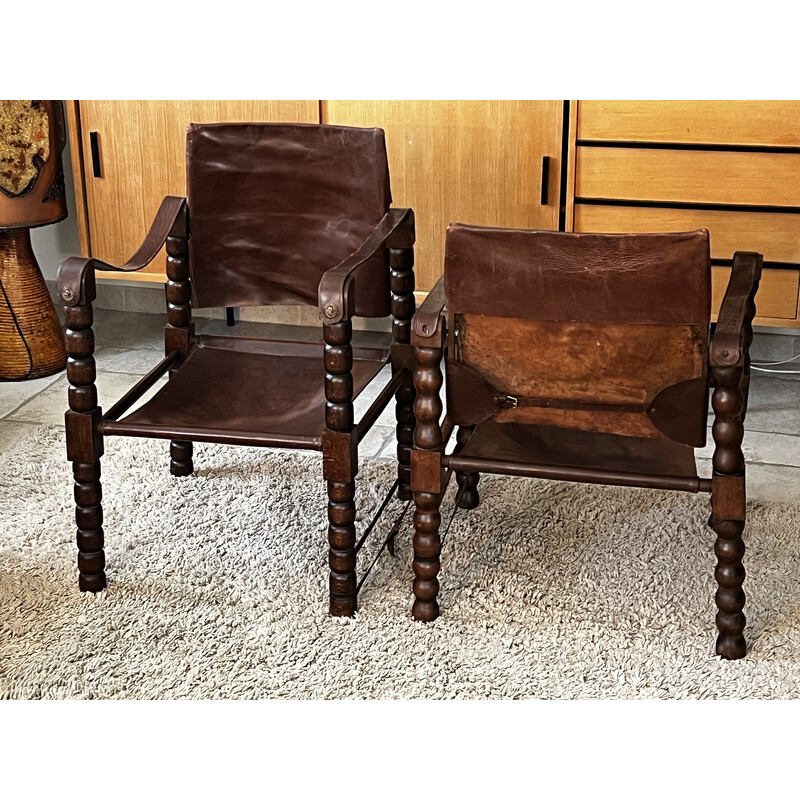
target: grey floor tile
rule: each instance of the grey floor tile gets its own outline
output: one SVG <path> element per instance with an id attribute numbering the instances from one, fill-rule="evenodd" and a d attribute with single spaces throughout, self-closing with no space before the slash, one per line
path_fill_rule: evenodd
<path id="1" fill-rule="evenodd" d="M 5 417 L 22 405 L 43 391 L 50 385 L 64 376 L 64 371 L 53 375 L 31 380 L 21 381 L 0 381 L 0 418 Z"/>
<path id="2" fill-rule="evenodd" d="M 366 386 L 354 401 L 354 413 L 356 421 L 366 411 L 377 398 L 380 393 L 391 379 L 391 367 L 387 364 L 369 385 Z M 376 424 L 391 425 L 395 425 L 394 408 L 394 401 L 390 400 L 387 406 Z"/>
<path id="3" fill-rule="evenodd" d="M 164 287 L 125 286 L 123 290 L 123 307 L 126 312 L 143 313 L 161 315 L 166 314 L 166 304 Z"/>
<path id="4" fill-rule="evenodd" d="M 800 467 L 800 436 L 789 435 L 746 430 L 742 445 L 742 450 L 747 464 L 768 464 Z M 695 452 L 697 458 L 712 459 L 715 446 L 712 436 L 709 429 L 706 447 Z"/>
<path id="5" fill-rule="evenodd" d="M 397 460 L 397 445 L 396 434 L 393 428 L 391 434 L 384 446 L 382 450 L 377 456 L 377 458 L 395 461 Z"/>
<path id="6" fill-rule="evenodd" d="M 796 467 L 787 467 L 770 465 L 748 464 L 747 469 L 747 498 L 779 502 L 796 503 L 800 498 L 800 470 Z"/>
<path id="7" fill-rule="evenodd" d="M 129 349 L 117 347 L 99 347 L 95 353 L 96 369 L 108 372 L 118 372 L 141 376 L 147 373 L 156 366 L 163 357 L 163 353 L 146 347 L 142 347 L 135 349 Z"/>
<path id="8" fill-rule="evenodd" d="M 756 332 L 749 350 L 752 361 L 777 361 L 790 358 L 795 354 L 794 345 L 797 337 Z"/>
<path id="9" fill-rule="evenodd" d="M 752 377 L 745 426 L 747 431 L 756 431 L 800 435 L 800 382 L 771 377 L 766 378 L 760 375 Z"/>
<path id="10" fill-rule="evenodd" d="M 143 314 L 98 308 L 94 310 L 94 318 L 93 329 L 96 347 L 110 347 L 135 348 L 144 347 L 164 351 L 164 329 L 167 316 L 159 314 Z"/>
<path id="11" fill-rule="evenodd" d="M 23 404 L 7 417 L 8 419 L 17 421 L 53 424 L 64 424 L 64 414 L 68 407 L 67 392 L 69 384 L 65 375 L 61 375 L 58 379 L 52 383 L 44 390 Z"/>
<path id="12" fill-rule="evenodd" d="M 358 452 L 360 458 L 375 458 L 382 457 L 383 452 L 389 444 L 393 443 L 395 439 L 395 432 L 394 428 L 376 424 L 370 430 L 364 438 L 359 444 Z"/>
<path id="13" fill-rule="evenodd" d="M 65 412 L 68 408 L 68 382 L 66 376 L 63 377 L 11 414 L 8 419 L 19 421 L 63 425 Z M 98 391 L 98 402 L 105 412 L 137 382 L 138 376 L 121 373 L 98 371 L 96 383 Z M 132 408 L 138 407 L 150 397 L 158 389 L 158 385 L 139 400 Z"/>

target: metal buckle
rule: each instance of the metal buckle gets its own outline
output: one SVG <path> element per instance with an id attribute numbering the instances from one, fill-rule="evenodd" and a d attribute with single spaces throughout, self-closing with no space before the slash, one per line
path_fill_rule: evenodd
<path id="1" fill-rule="evenodd" d="M 518 407 L 518 398 L 514 396 L 508 395 L 498 395 L 494 398 L 497 404 L 501 409 L 512 409 Z"/>

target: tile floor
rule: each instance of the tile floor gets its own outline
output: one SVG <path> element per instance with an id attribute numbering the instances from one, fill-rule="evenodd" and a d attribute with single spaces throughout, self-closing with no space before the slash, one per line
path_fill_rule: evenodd
<path id="1" fill-rule="evenodd" d="M 792 501 L 800 498 L 800 381 L 766 373 L 754 373 L 743 448 L 748 464 L 748 494 L 750 498 Z M 164 315 L 96 309 L 94 329 L 96 343 L 97 383 L 101 405 L 106 409 L 159 360 L 163 345 Z M 64 372 L 53 376 L 24 382 L 0 382 L 0 455 L 35 426 L 45 423 L 62 425 L 67 401 L 67 381 Z M 310 340 L 319 338 L 319 329 L 293 326 L 287 335 L 288 326 L 271 323 L 239 322 L 230 328 L 220 319 L 196 319 L 197 333 L 269 336 L 276 338 L 288 335 L 294 338 Z M 395 453 L 393 408 L 391 403 L 360 447 L 362 457 L 393 458 Z M 700 476 L 710 476 L 713 442 L 709 434 L 709 445 L 697 454 Z M 354 331 L 354 342 L 366 343 L 386 336 L 367 331 Z M 364 407 L 382 387 L 375 386 L 359 399 L 359 406 Z"/>

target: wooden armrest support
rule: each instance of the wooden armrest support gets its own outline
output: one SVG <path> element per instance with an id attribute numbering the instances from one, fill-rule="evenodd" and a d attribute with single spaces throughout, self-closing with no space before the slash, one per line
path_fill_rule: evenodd
<path id="1" fill-rule="evenodd" d="M 748 305 L 756 292 L 762 269 L 763 258 L 759 253 L 737 252 L 734 256 L 730 279 L 723 299 L 710 349 L 710 366 L 730 367 L 739 364 L 744 356 L 743 334 Z"/>
<path id="2" fill-rule="evenodd" d="M 409 209 L 390 209 L 355 252 L 338 264 L 325 272 L 319 284 L 318 296 L 319 318 L 328 323 L 336 323 L 350 318 L 353 299 L 351 295 L 351 285 L 353 272 L 378 251 L 380 247 L 397 244 L 401 246 L 411 246 L 413 242 L 413 212 Z M 401 236 L 398 230 L 403 223 L 410 223 L 411 235 Z M 396 230 L 398 235 L 392 237 Z"/>
<path id="3" fill-rule="evenodd" d="M 131 272 L 141 270 L 154 259 L 165 243 L 168 236 L 185 236 L 187 227 L 186 203 L 184 198 L 168 196 L 164 198 L 154 220 L 142 245 L 129 260 L 119 267 L 108 264 L 96 258 L 88 258 L 74 257 L 66 259 L 60 266 L 58 276 L 58 295 L 64 306 L 84 305 L 91 302 L 95 296 L 94 272 L 97 268 L 102 271 L 116 271 Z"/>
<path id="4" fill-rule="evenodd" d="M 442 312 L 445 306 L 444 277 L 440 277 L 415 314 L 412 323 L 412 343 L 424 346 L 436 346 L 428 340 L 435 336 L 442 326 Z"/>

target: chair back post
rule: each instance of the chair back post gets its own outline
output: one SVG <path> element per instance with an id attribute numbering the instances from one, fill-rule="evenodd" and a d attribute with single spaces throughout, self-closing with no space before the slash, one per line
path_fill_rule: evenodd
<path id="1" fill-rule="evenodd" d="M 396 403 L 395 407 L 398 469 L 398 495 L 401 500 L 410 500 L 412 496 L 411 487 L 411 453 L 415 423 L 414 408 L 415 392 L 413 382 L 413 358 L 411 352 L 411 323 L 416 307 L 414 292 L 415 288 L 414 261 L 415 224 L 413 212 L 408 210 L 404 221 L 387 240 L 389 260 L 392 326 L 392 369 L 393 375 L 403 368 L 406 374 L 395 394 Z"/>
<path id="2" fill-rule="evenodd" d="M 167 324 L 165 328 L 165 356 L 177 351 L 186 357 L 194 336 L 194 324 L 191 317 L 191 294 L 190 271 L 188 252 L 188 218 L 187 207 L 185 201 L 171 229 L 166 241 L 167 258 L 166 263 L 167 281 L 165 285 L 165 292 Z"/>
<path id="3" fill-rule="evenodd" d="M 413 438 L 414 448 L 411 453 L 412 465 L 412 487 L 415 504 L 413 545 L 415 554 L 413 565 L 414 579 L 413 586 L 415 599 L 412 609 L 414 620 L 431 621 L 440 615 L 437 599 L 439 588 L 438 575 L 440 568 L 441 539 L 439 532 L 441 521 L 440 510 L 442 486 L 442 455 L 444 444 L 440 422 L 443 409 L 441 394 L 443 379 L 441 368 L 444 342 L 444 325 L 438 325 L 432 336 L 424 338 L 413 336 L 415 364 L 413 383 L 416 393 L 414 412 L 416 423 Z"/>
<path id="4" fill-rule="evenodd" d="M 750 378 L 749 349 L 753 339 L 752 322 L 756 312 L 755 300 L 763 260 L 756 254 L 738 254 L 734 255 L 734 265 L 729 286 L 720 311 L 720 318 L 711 351 L 710 372 L 713 389 L 711 401 L 714 414 L 712 433 L 715 444 L 712 480 L 712 526 L 717 536 L 715 551 L 718 561 L 715 571 L 718 587 L 715 598 L 718 609 L 716 623 L 719 633 L 716 645 L 717 654 L 728 659 L 742 658 L 746 653 L 746 642 L 743 634 L 746 620 L 743 610 L 746 601 L 743 586 L 746 574 L 743 562 L 745 547 L 742 536 L 745 524 L 746 491 L 745 462 L 742 446 Z M 729 346 L 728 342 L 738 342 L 738 350 Z M 725 362 L 739 354 L 734 364 Z"/>

